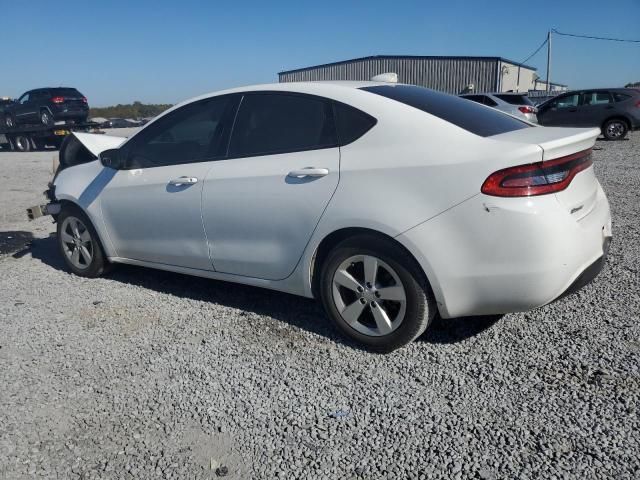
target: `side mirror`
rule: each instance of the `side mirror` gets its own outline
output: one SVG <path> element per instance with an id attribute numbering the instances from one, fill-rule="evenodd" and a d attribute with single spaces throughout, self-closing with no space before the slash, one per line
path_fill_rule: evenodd
<path id="1" fill-rule="evenodd" d="M 112 149 L 106 150 L 100 153 L 99 158 L 103 166 L 117 170 L 124 169 L 124 160 L 120 150 L 116 148 L 117 149 Z"/>

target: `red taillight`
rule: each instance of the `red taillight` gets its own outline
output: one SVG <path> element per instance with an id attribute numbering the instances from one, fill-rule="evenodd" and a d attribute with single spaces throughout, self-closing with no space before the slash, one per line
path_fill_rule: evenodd
<path id="1" fill-rule="evenodd" d="M 536 113 L 537 111 L 538 110 L 534 107 L 530 106 L 522 106 L 518 107 L 519 111 L 526 114 L 527 113 Z"/>
<path id="2" fill-rule="evenodd" d="M 82 97 L 82 102 L 86 104 L 88 103 L 87 99 L 86 97 Z"/>
<path id="3" fill-rule="evenodd" d="M 537 163 L 506 168 L 493 173 L 486 179 L 481 188 L 481 192 L 487 195 L 503 197 L 521 197 L 541 195 L 558 192 L 566 189 L 575 176 L 592 165 L 592 150 L 588 149 L 568 156 Z"/>
<path id="4" fill-rule="evenodd" d="M 52 102 L 56 104 L 59 104 L 64 102 L 64 97 L 60 96 L 56 96 L 51 99 Z"/>
<path id="5" fill-rule="evenodd" d="M 636 102 L 635 105 L 636 107 L 640 108 L 640 100 Z"/>

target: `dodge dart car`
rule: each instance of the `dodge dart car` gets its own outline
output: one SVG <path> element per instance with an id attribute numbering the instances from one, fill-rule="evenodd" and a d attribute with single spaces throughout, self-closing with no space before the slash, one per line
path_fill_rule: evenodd
<path id="1" fill-rule="evenodd" d="M 126 263 L 279 290 L 320 300 L 328 315 L 342 332 L 370 349 L 387 352 L 406 344 L 423 333 L 437 313 L 443 318 L 522 311 L 542 306 L 585 284 L 597 274 L 605 258 L 611 234 L 609 205 L 592 167 L 592 149 L 599 129 L 542 128 L 464 99 L 415 86 L 386 82 L 322 82 L 263 85 L 222 91 L 183 102 L 152 121 L 129 139 L 75 133 L 61 149 L 59 169 L 49 190 L 49 212 L 54 214 L 60 251 L 69 269 L 77 275 L 96 278 L 112 263 Z"/>

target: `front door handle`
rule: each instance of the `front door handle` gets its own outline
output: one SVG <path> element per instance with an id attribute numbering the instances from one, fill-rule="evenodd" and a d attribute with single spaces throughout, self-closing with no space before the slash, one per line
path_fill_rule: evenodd
<path id="1" fill-rule="evenodd" d="M 170 180 L 168 184 L 176 186 L 187 185 L 195 184 L 198 182 L 198 178 L 194 177 L 191 177 L 183 176 L 178 178 Z"/>
<path id="2" fill-rule="evenodd" d="M 329 174 L 329 169 L 325 168 L 306 167 L 302 169 L 290 171 L 288 174 L 289 177 L 301 178 L 306 177 L 321 177 L 325 176 Z"/>

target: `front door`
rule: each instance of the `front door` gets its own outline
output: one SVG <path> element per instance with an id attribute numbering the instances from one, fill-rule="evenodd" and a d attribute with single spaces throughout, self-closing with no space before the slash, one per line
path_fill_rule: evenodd
<path id="1" fill-rule="evenodd" d="M 203 218 L 215 271 L 271 280 L 284 279 L 292 273 L 338 184 L 340 156 L 330 102 L 323 98 L 306 95 L 278 93 L 252 93 L 244 95 L 238 111 L 227 159 L 213 163 L 205 182 L 203 193 Z"/>
<path id="2" fill-rule="evenodd" d="M 157 120 L 121 147 L 121 153 L 127 160 L 126 170 L 118 171 L 100 195 L 102 211 L 110 237 L 119 257 L 149 262 L 207 270 L 212 270 L 201 214 L 201 195 L 206 174 L 216 160 L 225 154 L 231 124 L 227 121 L 235 109 L 236 97 L 222 95 L 184 106 Z"/>
<path id="3" fill-rule="evenodd" d="M 538 117 L 541 124 L 545 126 L 577 126 L 579 113 L 578 110 L 580 96 L 579 92 L 574 94 L 564 95 L 554 100 L 544 108 L 542 112 L 539 112 Z"/>
<path id="4" fill-rule="evenodd" d="M 37 115 L 35 114 L 34 101 L 33 103 L 34 92 L 28 92 L 19 98 L 18 103 L 14 108 L 14 119 L 16 123 L 24 124 L 33 122 Z"/>

